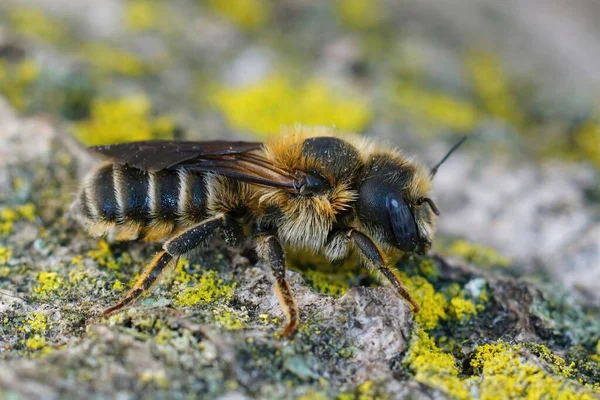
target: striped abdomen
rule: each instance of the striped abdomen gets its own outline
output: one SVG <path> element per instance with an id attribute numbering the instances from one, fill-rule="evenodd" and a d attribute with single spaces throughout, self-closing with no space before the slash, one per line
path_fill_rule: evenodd
<path id="1" fill-rule="evenodd" d="M 85 183 L 79 199 L 79 210 L 90 233 L 97 235 L 102 235 L 116 228 L 116 239 L 121 240 L 129 240 L 142 237 L 148 240 L 159 240 L 166 237 L 179 228 L 193 224 L 205 219 L 207 210 L 207 188 L 204 174 L 182 170 L 164 170 L 156 172 L 147 172 L 126 165 L 108 164 L 101 167 L 92 174 Z"/>

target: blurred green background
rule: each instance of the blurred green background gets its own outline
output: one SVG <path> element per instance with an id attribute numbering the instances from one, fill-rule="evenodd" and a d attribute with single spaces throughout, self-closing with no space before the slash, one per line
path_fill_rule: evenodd
<path id="1" fill-rule="evenodd" d="M 592 23 L 600 13 L 600 6 L 592 1 L 558 2 L 436 1 L 347 0 L 327 1 L 212 0 L 163 2 L 151 0 L 34 0 L 30 1 L 4 0 L 0 3 L 0 92 L 23 114 L 47 114 L 67 123 L 74 135 L 86 145 L 153 138 L 182 137 L 200 139 L 220 137 L 264 137 L 278 131 L 281 125 L 298 123 L 329 126 L 379 137 L 410 150 L 424 151 L 432 141 L 454 141 L 456 135 L 478 135 L 478 143 L 467 146 L 471 151 L 486 156 L 497 151 L 537 160 L 560 158 L 600 166 L 600 111 L 597 85 L 600 81 L 596 60 L 600 62 L 599 29 Z"/>

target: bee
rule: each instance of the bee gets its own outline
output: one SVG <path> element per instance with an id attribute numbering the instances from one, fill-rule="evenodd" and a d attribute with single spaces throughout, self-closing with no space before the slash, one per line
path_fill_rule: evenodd
<path id="1" fill-rule="evenodd" d="M 134 285 L 119 302 L 103 311 L 102 315 L 106 316 L 135 301 L 156 282 L 162 272 L 180 256 L 205 243 L 218 232 L 230 246 L 238 246 L 249 236 L 260 260 L 271 269 L 275 283 L 275 290 L 288 320 L 282 335 L 291 336 L 298 326 L 299 318 L 293 295 L 286 278 L 284 246 L 324 253 L 331 261 L 346 257 L 351 250 L 357 251 L 367 265 L 379 271 L 417 312 L 419 308 L 395 272 L 387 265 L 385 252 L 396 249 L 406 253 L 424 254 L 430 247 L 436 230 L 437 207 L 428 195 L 437 169 L 464 140 L 457 143 L 432 170 L 406 157 L 397 150 L 377 147 L 371 142 L 354 136 L 339 134 L 329 129 L 297 126 L 283 129 L 282 133 L 265 143 L 234 141 L 145 141 L 91 147 L 92 151 L 110 159 L 85 179 L 74 207 L 79 220 L 90 234 L 96 236 L 111 234 L 118 240 L 164 241 L 162 248 Z"/>

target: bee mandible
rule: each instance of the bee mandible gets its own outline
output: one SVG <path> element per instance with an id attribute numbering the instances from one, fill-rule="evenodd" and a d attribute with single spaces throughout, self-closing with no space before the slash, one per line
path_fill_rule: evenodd
<path id="1" fill-rule="evenodd" d="M 458 142 L 434 168 L 430 169 L 392 149 L 376 147 L 373 143 L 355 136 L 338 134 L 328 129 L 297 126 L 284 129 L 282 133 L 265 143 L 233 141 L 145 141 L 91 147 L 92 151 L 110 159 L 85 179 L 74 207 L 78 218 L 90 234 L 100 236 L 110 233 L 118 240 L 164 241 L 162 248 L 134 285 L 119 302 L 102 312 L 106 316 L 135 301 L 154 284 L 164 270 L 182 255 L 205 243 L 218 231 L 229 245 L 238 246 L 249 236 L 260 260 L 271 268 L 275 282 L 275 289 L 287 317 L 284 337 L 293 334 L 298 325 L 298 312 L 286 275 L 284 246 L 324 253 L 332 261 L 346 256 L 354 248 L 366 263 L 380 272 L 393 286 L 399 295 L 411 304 L 416 312 L 419 308 L 395 272 L 387 265 L 385 252 L 395 248 L 406 253 L 424 254 L 430 247 L 436 230 L 437 207 L 429 197 L 433 177 L 439 167 L 465 139 Z"/>

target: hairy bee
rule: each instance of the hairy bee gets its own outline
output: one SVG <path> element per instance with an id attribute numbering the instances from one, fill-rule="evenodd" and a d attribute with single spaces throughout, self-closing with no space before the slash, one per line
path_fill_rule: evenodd
<path id="1" fill-rule="evenodd" d="M 204 243 L 218 231 L 230 245 L 238 245 L 249 234 L 259 259 L 270 266 L 274 276 L 276 292 L 287 316 L 284 335 L 292 335 L 298 324 L 298 312 L 287 280 L 283 245 L 322 252 L 331 260 L 342 258 L 354 247 L 368 264 L 381 272 L 393 285 L 399 294 L 418 311 L 418 306 L 392 269 L 387 266 L 383 250 L 396 248 L 404 252 L 424 253 L 431 245 L 436 227 L 437 208 L 428 196 L 433 176 L 439 166 L 464 139 L 455 146 L 437 166 L 430 170 L 391 149 L 380 149 L 367 141 L 337 134 L 324 128 L 293 127 L 266 143 L 217 141 L 197 142 L 150 141 L 98 146 L 90 149 L 111 159 L 87 176 L 74 207 L 83 224 L 91 235 L 114 234 L 117 240 L 144 239 L 150 241 L 164 241 L 163 247 L 133 287 L 119 303 L 105 310 L 102 315 L 108 315 L 134 301 L 154 283 L 167 266 L 180 256 Z"/>

